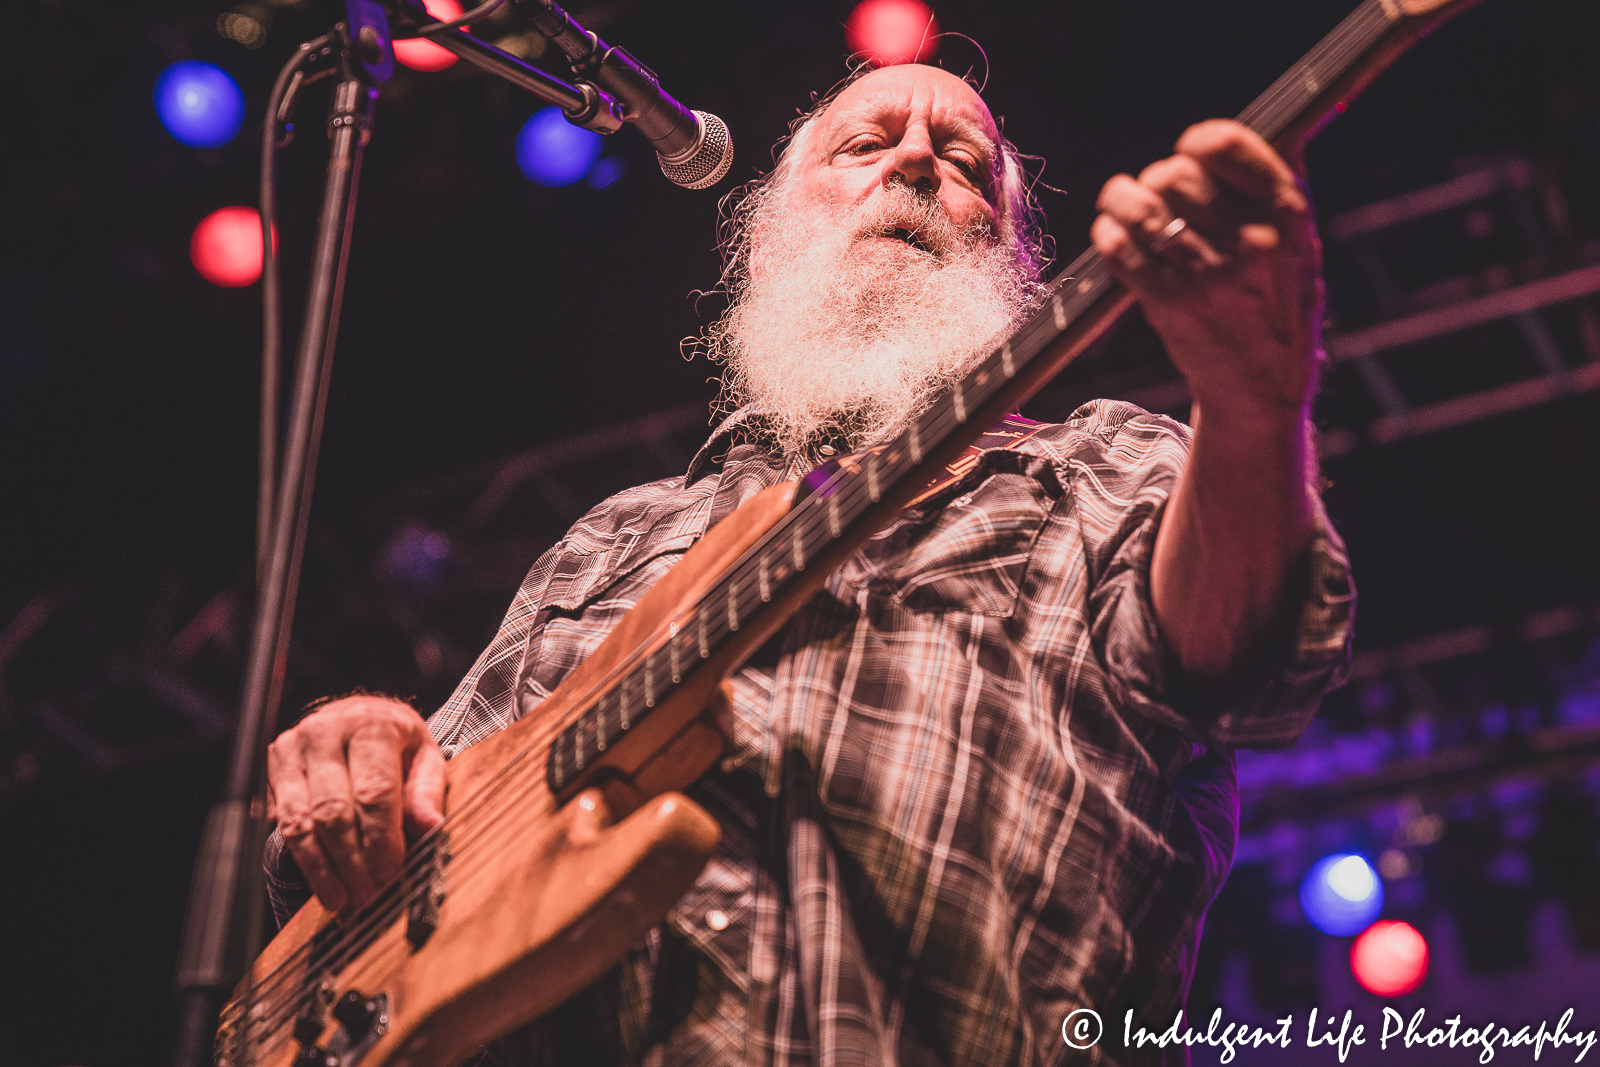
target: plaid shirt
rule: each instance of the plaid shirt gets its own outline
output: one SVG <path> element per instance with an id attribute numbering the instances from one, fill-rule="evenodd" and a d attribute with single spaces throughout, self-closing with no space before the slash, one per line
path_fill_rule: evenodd
<path id="1" fill-rule="evenodd" d="M 734 717 L 729 759 L 690 791 L 724 826 L 722 846 L 691 891 L 625 964 L 587 993 L 491 1050 L 489 1062 L 704 1064 L 980 1064 L 1133 1061 L 1150 1056 L 1122 1049 L 1122 1011 L 1163 1031 L 1184 1001 L 1206 908 L 1227 876 L 1238 829 L 1233 747 L 1289 745 L 1346 669 L 1353 597 L 1342 544 L 1319 511 L 1305 598 L 1253 660 L 1224 686 L 1196 686 L 1182 676 L 1156 628 L 1147 587 L 1157 523 L 1187 456 L 1188 428 L 1125 404 L 1100 401 L 1011 449 L 985 452 L 973 471 L 904 513 L 860 550 L 767 647 L 733 677 Z M 626 491 L 595 508 L 533 566 L 494 641 L 430 725 L 448 756 L 533 711 L 706 529 L 750 496 L 793 472 L 738 434 L 737 415 L 703 449 L 687 475 Z M 1062 1020 L 1081 1007 L 1103 1017 L 1106 1036 L 1087 1052 L 1066 1046 Z"/>

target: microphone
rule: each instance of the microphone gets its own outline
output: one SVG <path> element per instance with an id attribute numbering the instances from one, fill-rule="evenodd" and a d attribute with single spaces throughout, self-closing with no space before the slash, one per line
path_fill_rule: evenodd
<path id="1" fill-rule="evenodd" d="M 595 34 L 585 30 L 552 0 L 516 0 L 519 7 L 528 10 L 535 28 L 559 47 L 567 56 L 575 74 L 589 80 L 623 106 L 625 120 L 635 126 L 655 148 L 662 171 L 670 181 L 690 189 L 705 189 L 723 178 L 732 166 L 733 148 L 728 126 L 716 115 L 689 110 L 661 89 L 658 77 L 623 48 L 609 46 Z"/>

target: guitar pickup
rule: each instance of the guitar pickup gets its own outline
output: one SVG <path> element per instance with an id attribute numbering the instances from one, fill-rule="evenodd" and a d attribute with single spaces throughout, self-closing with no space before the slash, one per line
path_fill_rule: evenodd
<path id="1" fill-rule="evenodd" d="M 428 856 L 408 885 L 407 929 L 406 935 L 414 950 L 420 948 L 437 928 L 441 906 L 446 896 L 446 867 L 450 859 L 448 833 L 440 831 L 435 836 Z"/>

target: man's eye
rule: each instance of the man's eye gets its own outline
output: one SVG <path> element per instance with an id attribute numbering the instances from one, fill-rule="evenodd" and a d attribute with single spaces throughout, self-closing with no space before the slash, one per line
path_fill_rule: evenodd
<path id="1" fill-rule="evenodd" d="M 980 165 L 978 161 L 969 157 L 957 154 L 949 157 L 950 161 L 968 178 L 975 181 L 980 178 Z"/>
<path id="2" fill-rule="evenodd" d="M 863 139 L 851 142 L 845 148 L 845 153 L 859 155 L 883 149 L 883 143 L 874 138 L 863 138 Z"/>

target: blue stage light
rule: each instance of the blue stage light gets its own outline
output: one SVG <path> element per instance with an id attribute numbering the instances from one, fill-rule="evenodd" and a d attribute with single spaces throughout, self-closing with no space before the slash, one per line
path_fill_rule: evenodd
<path id="1" fill-rule="evenodd" d="M 1305 916 L 1318 929 L 1335 936 L 1351 936 L 1361 932 L 1377 918 L 1383 908 L 1383 888 L 1377 873 L 1367 861 L 1359 855 L 1340 853 L 1324 857 L 1313 866 L 1300 884 L 1299 897 Z"/>
<path id="2" fill-rule="evenodd" d="M 523 126 L 516 140 L 516 159 L 519 168 L 526 177 L 541 185 L 552 187 L 570 185 L 582 179 L 594 164 L 600 153 L 602 145 L 601 135 L 570 124 L 559 107 L 552 106 L 535 113 Z"/>
<path id="3" fill-rule="evenodd" d="M 164 126 L 180 143 L 197 148 L 215 148 L 227 144 L 238 134 L 245 118 L 245 100 L 242 92 L 232 77 L 217 66 L 199 61 L 181 61 L 165 68 L 156 81 L 154 92 L 155 107 Z"/>

